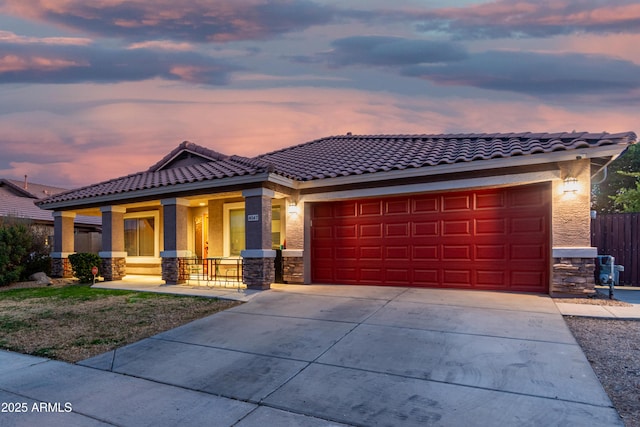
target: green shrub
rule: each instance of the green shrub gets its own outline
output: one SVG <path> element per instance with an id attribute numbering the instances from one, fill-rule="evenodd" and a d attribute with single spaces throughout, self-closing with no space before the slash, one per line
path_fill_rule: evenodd
<path id="1" fill-rule="evenodd" d="M 101 260 L 97 254 L 89 253 L 76 253 L 69 255 L 68 259 L 71 265 L 74 276 L 79 279 L 80 283 L 91 283 L 93 279 L 93 275 L 91 271 L 93 266 L 100 268 Z"/>
<path id="2" fill-rule="evenodd" d="M 9 221 L 3 221 L 0 225 L 0 286 L 8 285 L 21 279 L 25 270 L 24 260 L 28 257 L 31 246 L 31 240 L 29 228 L 24 222 L 18 221 L 11 222 Z"/>

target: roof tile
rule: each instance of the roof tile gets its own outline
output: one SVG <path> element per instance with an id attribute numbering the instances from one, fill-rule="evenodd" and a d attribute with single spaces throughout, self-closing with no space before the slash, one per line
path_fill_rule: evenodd
<path id="1" fill-rule="evenodd" d="M 249 175 L 268 171 L 299 181 L 309 181 L 333 177 L 355 175 L 485 160 L 589 148 L 613 144 L 630 144 L 636 142 L 636 135 L 632 132 L 612 134 L 579 132 L 563 133 L 525 133 L 388 135 L 347 135 L 327 137 L 250 158 L 235 155 L 228 156 L 189 142 L 183 142 L 160 161 L 146 171 L 107 181 L 86 187 L 54 195 L 36 204 L 44 207 L 51 203 L 77 200 L 153 188 L 166 187 L 187 183 Z M 187 156 L 193 153 L 199 157 L 197 162 L 184 161 L 180 156 Z"/>

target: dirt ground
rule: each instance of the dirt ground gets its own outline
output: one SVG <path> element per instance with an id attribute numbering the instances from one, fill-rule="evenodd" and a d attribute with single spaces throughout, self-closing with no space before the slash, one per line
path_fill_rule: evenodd
<path id="1" fill-rule="evenodd" d="M 85 300 L 50 298 L 34 298 L 22 299 L 0 298 L 0 348 L 71 362 L 76 362 L 142 339 L 239 304 L 238 302 L 194 297 L 181 297 L 153 294 L 128 293 L 124 295 L 111 295 Z M 3 290 L 34 287 L 34 283 L 28 282 L 0 288 L 0 297 Z M 61 280 L 54 283 L 51 287 L 69 286 L 69 282 Z"/>
<path id="2" fill-rule="evenodd" d="M 566 316 L 565 321 L 584 352 L 594 371 L 627 427 L 640 427 L 640 320 L 618 320 L 582 317 Z M 563 302 L 590 304 L 628 306 L 632 304 L 615 300 L 609 300 L 607 296 L 600 294 L 596 298 L 563 300 Z"/>

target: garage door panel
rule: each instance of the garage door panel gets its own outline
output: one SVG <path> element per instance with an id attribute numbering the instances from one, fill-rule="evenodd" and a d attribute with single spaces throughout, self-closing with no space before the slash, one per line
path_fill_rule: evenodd
<path id="1" fill-rule="evenodd" d="M 384 233 L 382 232 L 383 226 L 382 224 L 363 224 L 358 227 L 358 237 L 361 238 L 371 238 L 369 237 L 382 238 Z"/>
<path id="2" fill-rule="evenodd" d="M 412 259 L 415 261 L 440 261 L 439 252 L 439 245 L 423 245 L 421 246 L 413 246 L 413 255 Z"/>
<path id="3" fill-rule="evenodd" d="M 504 269 L 500 269 L 499 267 L 492 270 L 490 269 L 479 269 L 475 270 L 475 285 L 480 288 L 488 288 L 486 289 L 494 288 L 497 286 L 501 286 L 505 284 L 505 274 Z"/>
<path id="4" fill-rule="evenodd" d="M 388 244 L 385 248 L 385 252 L 384 259 L 405 261 L 409 259 L 411 255 L 411 253 L 409 245 L 399 246 L 388 246 Z"/>
<path id="5" fill-rule="evenodd" d="M 479 244 L 475 246 L 475 260 L 482 261 L 493 261 L 497 260 L 506 261 L 508 252 L 506 244 L 494 244 L 496 245 L 489 244 L 485 245 Z"/>
<path id="6" fill-rule="evenodd" d="M 413 275 L 413 279 L 412 283 L 416 286 L 431 287 L 435 287 L 442 286 L 442 282 L 440 279 L 439 270 L 435 269 L 414 269 Z"/>
<path id="7" fill-rule="evenodd" d="M 412 199 L 412 213 L 438 213 L 440 209 L 439 210 L 439 205 L 440 205 L 438 196 L 424 196 L 418 196 Z"/>
<path id="8" fill-rule="evenodd" d="M 446 195 L 442 197 L 442 212 L 449 212 L 454 211 L 458 212 L 463 211 L 469 211 L 471 208 L 471 195 Z"/>
<path id="9" fill-rule="evenodd" d="M 439 221 L 435 220 L 429 221 L 417 221 L 413 222 L 413 236 L 418 237 L 435 237 L 439 235 Z"/>
<path id="10" fill-rule="evenodd" d="M 312 280 L 334 283 L 443 287 L 459 287 L 475 289 L 498 289 L 545 293 L 548 289 L 550 242 L 550 184 L 539 184 L 530 186 L 476 191 L 464 191 L 445 194 L 428 194 L 339 202 L 320 203 L 312 207 L 312 234 L 311 250 Z"/>
<path id="11" fill-rule="evenodd" d="M 469 269 L 444 269 L 443 272 L 443 285 L 451 287 L 462 287 L 467 288 L 472 286 L 472 271 Z"/>
<path id="12" fill-rule="evenodd" d="M 458 261 L 462 260 L 467 261 L 471 261 L 471 245 L 442 245 L 442 262 L 453 261 Z"/>
<path id="13" fill-rule="evenodd" d="M 504 193 L 481 193 L 475 195 L 475 206 L 477 210 L 493 210 L 506 207 L 506 199 Z"/>
<path id="14" fill-rule="evenodd" d="M 493 235 L 502 236 L 506 234 L 507 230 L 507 223 L 506 219 L 502 218 L 483 218 L 481 219 L 476 219 L 475 224 L 475 232 L 476 236 L 483 235 Z"/>
<path id="15" fill-rule="evenodd" d="M 369 247 L 360 247 L 359 252 L 359 258 L 364 260 L 368 260 L 383 261 L 383 248 L 380 246 L 373 246 Z"/>
<path id="16" fill-rule="evenodd" d="M 442 220 L 442 236 L 463 236 L 470 237 L 472 231 L 471 220 Z"/>
<path id="17" fill-rule="evenodd" d="M 523 233 L 526 234 L 536 233 L 540 233 L 544 232 L 544 225 L 545 227 L 544 219 L 539 217 L 522 217 L 518 218 L 513 218 L 510 223 L 510 232 L 513 234 Z"/>
<path id="18" fill-rule="evenodd" d="M 357 225 L 353 224 L 354 225 L 339 225 L 334 227 L 336 239 L 337 238 L 354 238 L 358 237 L 357 230 Z"/>
<path id="19" fill-rule="evenodd" d="M 347 260 L 352 260 L 354 261 L 358 259 L 358 248 L 355 246 L 343 246 L 335 248 L 335 254 L 338 259 Z"/>
<path id="20" fill-rule="evenodd" d="M 543 246 L 539 244 L 528 245 L 520 244 L 511 245 L 510 250 L 510 259 L 515 260 L 537 260 L 542 258 L 546 252 Z"/>
<path id="21" fill-rule="evenodd" d="M 385 209 L 384 207 L 385 214 L 390 215 L 405 215 L 410 213 L 410 201 L 407 199 L 403 199 L 399 200 L 395 200 L 387 201 L 384 203 Z"/>
<path id="22" fill-rule="evenodd" d="M 411 281 L 411 270 L 407 268 L 389 268 L 385 270 L 385 276 L 386 282 L 390 283 L 401 284 L 405 284 Z"/>
<path id="23" fill-rule="evenodd" d="M 355 218 L 357 215 L 357 202 L 344 202 L 334 206 L 334 217 L 341 218 L 348 218 L 350 217 Z"/>
<path id="24" fill-rule="evenodd" d="M 360 216 L 380 216 L 382 213 L 382 201 L 367 201 L 359 203 L 359 212 Z"/>
<path id="25" fill-rule="evenodd" d="M 410 225 L 406 221 L 402 223 L 390 223 L 384 224 L 385 230 L 385 234 L 384 232 L 385 237 L 390 238 L 410 238 Z"/>

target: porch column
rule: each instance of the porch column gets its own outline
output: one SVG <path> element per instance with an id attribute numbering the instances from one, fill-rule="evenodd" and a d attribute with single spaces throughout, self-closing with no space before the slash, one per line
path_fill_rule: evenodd
<path id="1" fill-rule="evenodd" d="M 552 181 L 552 234 L 553 238 L 551 260 L 552 267 L 550 289 L 550 296 L 587 296 L 595 294 L 595 260 L 597 253 L 597 248 L 591 247 L 590 232 L 590 190 L 591 186 L 590 177 L 590 159 L 582 159 L 564 163 L 559 165 L 560 179 Z M 565 178 L 574 178 L 573 186 L 565 185 Z"/>
<path id="2" fill-rule="evenodd" d="M 272 199 L 275 195 L 274 191 L 263 188 L 243 190 L 243 196 L 245 200 L 245 250 L 240 253 L 243 259 L 243 281 L 249 289 L 270 289 L 270 284 L 275 281 L 275 263 L 276 251 L 272 249 Z"/>
<path id="3" fill-rule="evenodd" d="M 68 259 L 69 255 L 74 253 L 74 220 L 76 215 L 74 212 L 62 211 L 53 211 L 54 223 L 54 231 L 53 252 L 51 253 L 52 265 L 52 269 L 51 273 L 52 277 L 61 278 L 68 278 L 73 277 L 71 266 Z"/>
<path id="4" fill-rule="evenodd" d="M 188 278 L 188 270 L 184 258 L 189 257 L 188 246 L 188 217 L 189 201 L 181 198 L 162 199 L 163 212 L 164 249 L 160 254 L 162 261 L 162 279 L 169 285 L 185 283 Z"/>
<path id="5" fill-rule="evenodd" d="M 100 208 L 102 215 L 102 251 L 98 252 L 101 259 L 101 268 L 100 272 L 105 281 L 120 280 L 126 275 L 126 255 L 124 241 L 124 215 L 127 209 L 120 206 L 106 206 Z"/>

